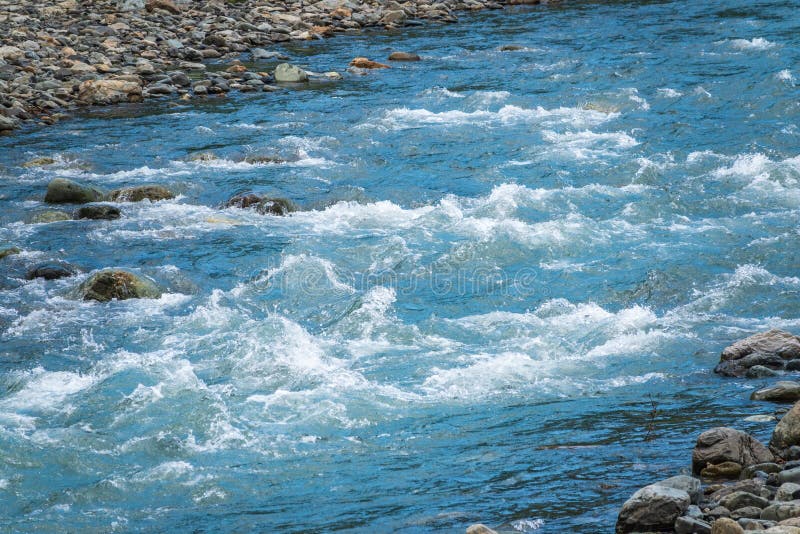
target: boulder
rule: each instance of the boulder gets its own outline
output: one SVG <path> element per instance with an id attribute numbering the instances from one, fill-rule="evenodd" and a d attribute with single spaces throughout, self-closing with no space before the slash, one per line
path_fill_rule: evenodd
<path id="1" fill-rule="evenodd" d="M 43 263 L 34 267 L 27 272 L 26 277 L 29 280 L 40 278 L 47 280 L 54 280 L 72 276 L 77 272 L 71 266 L 58 263 Z"/>
<path id="2" fill-rule="evenodd" d="M 48 210 L 32 214 L 31 221 L 34 224 L 40 224 L 57 222 L 62 221 L 71 221 L 73 216 L 64 211 L 52 210 Z"/>
<path id="3" fill-rule="evenodd" d="M 415 53 L 401 52 L 397 51 L 399 52 L 394 52 L 389 55 L 388 60 L 393 61 L 420 61 L 421 57 Z"/>
<path id="4" fill-rule="evenodd" d="M 790 333 L 774 329 L 766 332 L 759 333 L 737 342 L 722 351 L 720 362 L 715 369 L 715 372 L 728 376 L 744 376 L 748 369 L 756 365 L 762 365 L 771 369 L 782 368 L 787 360 L 800 359 L 800 339 Z"/>
<path id="5" fill-rule="evenodd" d="M 176 196 L 170 190 L 162 186 L 156 185 L 143 185 L 113 190 L 109 194 L 107 199 L 117 202 L 139 202 L 146 199 L 152 202 L 170 199 L 172 199 Z"/>
<path id="6" fill-rule="evenodd" d="M 774 521 L 782 521 L 791 518 L 800 517 L 800 501 L 794 499 L 793 501 L 781 502 L 773 504 L 767 507 L 762 511 L 761 518 L 762 519 Z"/>
<path id="7" fill-rule="evenodd" d="M 95 204 L 79 207 L 74 213 L 73 217 L 77 220 L 81 219 L 104 220 L 113 220 L 118 219 L 122 216 L 118 207 L 106 204 Z"/>
<path id="8" fill-rule="evenodd" d="M 720 464 L 724 462 L 734 462 L 744 467 L 759 463 L 771 462 L 775 459 L 770 451 L 757 440 L 748 434 L 732 428 L 724 427 L 717 427 L 702 433 L 698 438 L 692 456 L 692 465 L 693 473 L 698 474 L 710 464 Z"/>
<path id="9" fill-rule="evenodd" d="M 774 429 L 770 442 L 770 447 L 774 450 L 781 451 L 791 446 L 800 445 L 800 402 L 798 402 L 783 416 Z"/>
<path id="10" fill-rule="evenodd" d="M 284 215 L 297 210 L 296 206 L 290 200 L 281 198 L 272 198 L 250 193 L 235 196 L 223 203 L 222 208 L 231 208 L 231 207 L 243 209 L 254 208 L 259 214 L 280 215 Z"/>
<path id="11" fill-rule="evenodd" d="M 381 63 L 370 60 L 364 57 L 357 57 L 352 60 L 349 65 L 353 67 L 364 69 L 377 69 L 390 68 L 389 66 Z"/>
<path id="12" fill-rule="evenodd" d="M 718 518 L 712 525 L 711 534 L 744 534 L 744 529 L 735 521 L 729 518 Z"/>
<path id="13" fill-rule="evenodd" d="M 281 63 L 276 67 L 273 75 L 276 82 L 289 83 L 293 83 L 308 82 L 308 74 L 302 69 L 288 63 Z"/>
<path id="14" fill-rule="evenodd" d="M 81 83 L 79 87 L 77 100 L 86 104 L 103 105 L 109 105 L 124 102 L 133 102 L 140 101 L 142 96 L 142 88 L 141 84 L 134 81 L 118 79 L 102 79 L 98 80 L 88 80 Z"/>
<path id="15" fill-rule="evenodd" d="M 800 382 L 790 381 L 779 381 L 773 385 L 763 388 L 752 393 L 751 400 L 761 400 L 775 402 L 795 402 L 800 400 Z"/>
<path id="16" fill-rule="evenodd" d="M 79 287 L 83 300 L 94 300 L 102 302 L 107 302 L 114 299 L 121 300 L 136 298 L 159 298 L 161 293 L 157 286 L 152 281 L 123 270 L 105 270 L 94 274 Z"/>
<path id="17" fill-rule="evenodd" d="M 686 491 L 654 484 L 636 491 L 624 504 L 617 519 L 615 530 L 616 534 L 635 532 L 645 532 L 665 530 L 672 531 L 677 519 L 684 514 L 690 505 L 691 500 L 689 495 Z"/>
<path id="18" fill-rule="evenodd" d="M 83 185 L 67 179 L 61 178 L 54 178 L 48 185 L 44 201 L 51 204 L 68 203 L 80 204 L 99 201 L 103 199 L 104 195 L 101 191 L 95 188 Z"/>

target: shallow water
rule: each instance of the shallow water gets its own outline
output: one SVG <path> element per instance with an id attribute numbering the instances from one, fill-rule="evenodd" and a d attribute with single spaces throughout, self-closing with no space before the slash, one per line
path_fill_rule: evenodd
<path id="1" fill-rule="evenodd" d="M 0 262 L 0 531 L 102 531 L 459 532 L 475 521 L 529 532 L 609 532 L 621 504 L 637 487 L 688 469 L 694 437 L 712 425 L 733 425 L 767 439 L 773 424 L 744 422 L 746 415 L 772 412 L 774 406 L 746 400 L 759 381 L 722 380 L 710 372 L 725 344 L 771 326 L 800 332 L 800 234 L 796 223 L 800 210 L 800 2 L 585 2 L 464 15 L 462 23 L 292 45 L 285 50 L 295 62 L 315 71 L 341 70 L 354 55 L 381 59 L 394 49 L 418 51 L 425 60 L 296 91 L 98 111 L 54 126 L 0 139 L 0 240 L 25 250 Z M 50 178 L 62 175 L 108 189 L 155 181 L 181 193 L 173 201 L 122 205 L 122 220 L 29 224 Z M 74 288 L 95 269 L 121 266 L 151 277 L 167 289 L 161 300 L 102 303 L 76 301 Z M 292 198 L 301 210 L 286 219 L 215 207 L 228 197 L 250 190 Z M 23 280 L 27 267 L 46 260 L 66 260 L 83 269 L 79 277 L 51 282 Z M 36 156 L 55 156 L 55 165 L 27 170 L 19 165 Z M 247 155 L 278 156 L 286 163 L 247 164 Z M 209 150 L 221 159 L 192 163 L 190 155 Z M 523 49 L 500 52 L 507 43 Z"/>

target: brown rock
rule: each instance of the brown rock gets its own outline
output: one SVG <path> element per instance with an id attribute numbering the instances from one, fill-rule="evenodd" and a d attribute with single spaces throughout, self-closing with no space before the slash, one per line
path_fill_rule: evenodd
<path id="1" fill-rule="evenodd" d="M 338 7 L 331 12 L 330 15 L 333 18 L 339 19 L 346 18 L 350 18 L 352 14 L 352 10 L 344 7 Z"/>
<path id="2" fill-rule="evenodd" d="M 738 479 L 743 467 L 739 463 L 728 461 L 717 464 L 708 464 L 706 468 L 702 469 L 700 474 L 704 478 L 708 478 L 712 479 L 716 478 L 733 479 Z"/>
<path id="3" fill-rule="evenodd" d="M 400 52 L 394 52 L 387 58 L 391 61 L 420 61 L 421 59 L 419 55 L 414 53 Z"/>
<path id="4" fill-rule="evenodd" d="M 744 529 L 735 521 L 729 518 L 718 518 L 712 525 L 711 534 L 744 534 Z"/>
<path id="5" fill-rule="evenodd" d="M 181 8 L 175 3 L 171 0 L 147 0 L 145 7 L 148 12 L 152 12 L 156 9 L 159 9 L 167 11 L 173 14 L 177 14 L 181 13 Z"/>
<path id="6" fill-rule="evenodd" d="M 353 67 L 365 69 L 377 69 L 390 68 L 389 66 L 381 63 L 370 60 L 364 57 L 357 57 L 351 61 L 349 65 Z"/>
<path id="7" fill-rule="evenodd" d="M 692 465 L 693 473 L 698 474 L 710 464 L 720 464 L 724 462 L 734 462 L 744 467 L 757 463 L 772 462 L 775 458 L 766 447 L 757 440 L 748 434 L 732 428 L 724 427 L 718 427 L 703 433 L 699 436 L 692 455 Z"/>

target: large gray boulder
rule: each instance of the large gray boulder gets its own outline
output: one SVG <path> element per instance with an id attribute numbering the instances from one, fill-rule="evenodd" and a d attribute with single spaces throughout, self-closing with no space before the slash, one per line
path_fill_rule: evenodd
<path id="1" fill-rule="evenodd" d="M 308 74 L 303 69 L 287 63 L 281 63 L 276 68 L 274 72 L 274 77 L 276 82 L 291 83 L 308 82 Z"/>
<path id="2" fill-rule="evenodd" d="M 794 402 L 800 400 L 800 382 L 790 381 L 777 381 L 774 385 L 755 391 L 751 396 L 751 400 L 761 400 L 775 402 Z"/>
<path id="3" fill-rule="evenodd" d="M 52 204 L 69 203 L 80 204 L 101 201 L 103 198 L 103 192 L 93 187 L 83 185 L 68 179 L 62 178 L 54 178 L 48 185 L 44 201 Z"/>
<path id="4" fill-rule="evenodd" d="M 776 426 L 773 432 L 770 442 L 770 446 L 773 450 L 780 451 L 792 446 L 800 444 L 800 402 L 797 402 L 781 419 Z"/>
<path id="5" fill-rule="evenodd" d="M 726 348 L 722 352 L 719 364 L 715 367 L 714 371 L 719 374 L 736 377 L 745 376 L 749 368 L 757 365 L 773 369 L 784 369 L 787 361 L 800 358 L 800 338 L 784 331 L 774 329 L 769 331 L 757 334 L 741 340 Z"/>
<path id="6" fill-rule="evenodd" d="M 84 300 L 95 300 L 101 302 L 107 302 L 111 300 L 124 300 L 134 298 L 159 298 L 161 293 L 154 282 L 124 270 L 113 269 L 98 272 L 93 275 L 80 286 L 79 290 Z"/>
<path id="7" fill-rule="evenodd" d="M 698 474 L 710 464 L 720 464 L 724 462 L 734 462 L 744 467 L 755 464 L 774 461 L 774 455 L 762 444 L 758 440 L 746 433 L 729 427 L 717 427 L 702 433 L 698 438 L 692 456 L 692 468 L 694 474 Z"/>
<path id="8" fill-rule="evenodd" d="M 685 491 L 657 484 L 653 484 L 637 491 L 624 503 L 617 520 L 615 532 L 618 534 L 636 532 L 646 532 L 673 531 L 676 520 L 686 512 L 691 502 L 689 494 Z"/>

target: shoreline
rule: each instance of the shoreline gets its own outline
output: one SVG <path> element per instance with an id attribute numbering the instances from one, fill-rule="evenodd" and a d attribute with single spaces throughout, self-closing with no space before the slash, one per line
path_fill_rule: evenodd
<path id="1" fill-rule="evenodd" d="M 213 0 L 201 3 L 188 0 L 98 0 L 87 15 L 76 0 L 64 0 L 54 5 L 40 6 L 33 0 L 0 0 L 0 51 L 0 133 L 6 135 L 27 124 L 51 125 L 81 109 L 170 98 L 188 101 L 234 93 L 271 92 L 314 79 L 341 80 L 340 72 L 316 73 L 294 67 L 276 76 L 275 65 L 292 59 L 274 48 L 286 43 L 360 34 L 364 30 L 394 30 L 431 23 L 457 23 L 456 13 L 501 9 L 507 6 L 548 4 L 546 0 L 415 0 L 402 3 L 355 3 L 345 0 L 322 0 L 311 5 L 289 0 L 278 4 L 255 0 Z M 368 63 L 357 57 L 346 69 L 357 73 L 373 68 L 390 67 L 382 62 L 419 60 L 412 52 L 395 58 L 368 58 Z M 242 62 L 265 65 L 263 69 L 250 71 Z"/>

